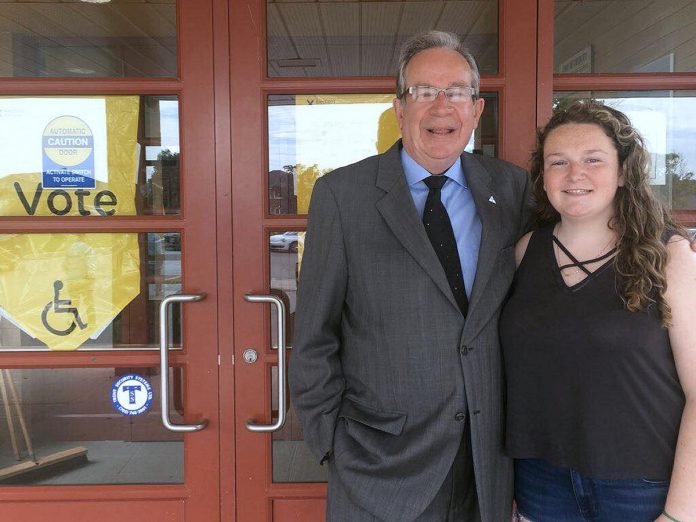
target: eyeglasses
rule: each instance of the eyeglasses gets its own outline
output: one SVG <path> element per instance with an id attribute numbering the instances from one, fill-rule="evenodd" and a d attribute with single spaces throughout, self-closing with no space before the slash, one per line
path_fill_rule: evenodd
<path id="1" fill-rule="evenodd" d="M 440 92 L 443 92 L 448 101 L 454 103 L 460 103 L 474 98 L 476 94 L 475 89 L 470 86 L 453 86 L 445 88 L 440 88 L 427 85 L 418 85 L 409 87 L 402 93 L 401 98 L 408 93 L 415 102 L 432 102 L 436 100 Z"/>

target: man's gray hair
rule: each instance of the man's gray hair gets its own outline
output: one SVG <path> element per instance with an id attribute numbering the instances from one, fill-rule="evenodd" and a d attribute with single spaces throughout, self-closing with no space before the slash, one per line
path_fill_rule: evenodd
<path id="1" fill-rule="evenodd" d="M 432 48 L 445 48 L 454 50 L 464 57 L 470 67 L 472 84 L 475 92 L 474 97 L 478 97 L 480 84 L 480 74 L 474 57 L 464 45 L 460 37 L 453 33 L 433 30 L 413 36 L 402 45 L 399 58 L 398 69 L 396 81 L 396 93 L 398 98 L 402 98 L 405 93 L 406 87 L 405 68 L 413 57 L 420 52 Z"/>

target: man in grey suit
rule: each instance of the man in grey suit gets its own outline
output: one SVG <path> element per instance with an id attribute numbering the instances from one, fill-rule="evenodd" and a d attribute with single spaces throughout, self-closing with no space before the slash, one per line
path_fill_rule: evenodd
<path id="1" fill-rule="evenodd" d="M 329 467 L 327 520 L 331 522 L 430 522 L 509 521 L 512 501 L 512 465 L 503 452 L 503 379 L 498 334 L 498 316 L 515 270 L 513 247 L 527 220 L 528 175 L 509 163 L 463 152 L 483 110 L 477 66 L 456 35 L 432 31 L 408 40 L 402 50 L 394 106 L 403 138 L 387 152 L 337 170 L 319 179 L 313 191 L 297 301 L 294 349 L 289 367 L 292 398 L 310 450 Z M 444 242 L 430 236 L 431 211 L 442 217 L 453 240 L 449 253 L 440 250 Z"/>

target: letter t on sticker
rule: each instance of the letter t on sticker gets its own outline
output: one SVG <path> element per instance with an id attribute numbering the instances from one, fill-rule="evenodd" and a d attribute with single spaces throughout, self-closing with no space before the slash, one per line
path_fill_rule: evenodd
<path id="1" fill-rule="evenodd" d="M 124 385 L 123 390 L 128 392 L 129 394 L 129 404 L 135 404 L 135 391 L 139 391 L 142 389 L 140 385 L 131 385 L 129 386 L 125 386 Z"/>

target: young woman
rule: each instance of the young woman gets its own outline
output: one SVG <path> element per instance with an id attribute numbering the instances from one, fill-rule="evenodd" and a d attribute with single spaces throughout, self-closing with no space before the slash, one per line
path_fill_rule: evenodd
<path id="1" fill-rule="evenodd" d="M 516 248 L 518 270 L 511 297 L 504 309 L 500 324 L 508 383 L 507 450 L 515 459 L 515 496 L 520 517 L 535 522 L 696 522 L 696 259 L 684 230 L 675 224 L 648 184 L 648 156 L 641 138 L 623 113 L 595 102 L 579 102 L 555 115 L 539 133 L 531 173 L 537 203 L 537 229 L 521 239 Z"/>

